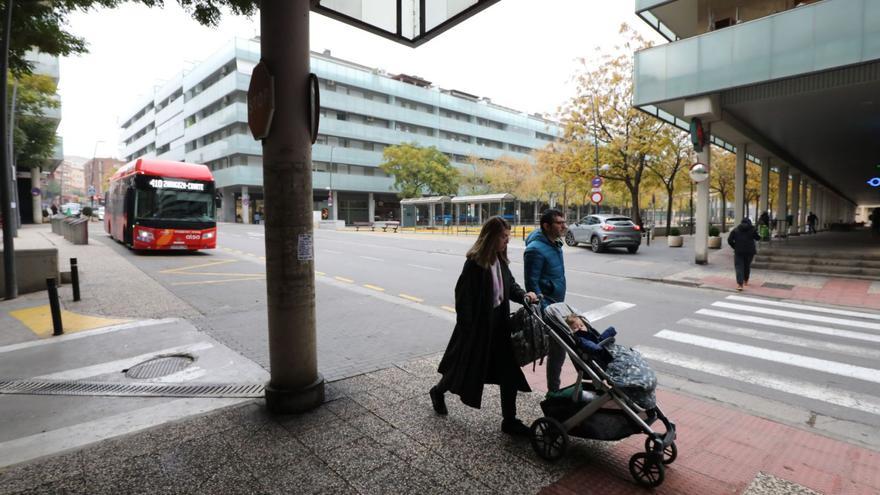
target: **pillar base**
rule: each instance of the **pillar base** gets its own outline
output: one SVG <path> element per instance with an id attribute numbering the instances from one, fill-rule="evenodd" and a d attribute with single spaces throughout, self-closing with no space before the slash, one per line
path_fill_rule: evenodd
<path id="1" fill-rule="evenodd" d="M 280 389 L 273 387 L 269 381 L 265 387 L 265 397 L 267 408 L 272 414 L 290 414 L 304 412 L 315 408 L 321 405 L 324 401 L 324 377 L 319 373 L 316 380 L 312 384 L 300 389 Z"/>

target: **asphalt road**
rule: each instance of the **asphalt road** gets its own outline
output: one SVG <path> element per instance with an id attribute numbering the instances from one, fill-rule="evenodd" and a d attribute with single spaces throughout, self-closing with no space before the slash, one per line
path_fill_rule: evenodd
<path id="1" fill-rule="evenodd" d="M 569 304 L 591 317 L 599 329 L 612 324 L 619 331 L 618 342 L 639 348 L 658 372 L 681 378 L 683 384 L 742 392 L 826 416 L 875 427 L 880 426 L 880 372 L 876 368 L 880 351 L 880 315 L 866 311 L 851 312 L 826 305 L 796 305 L 763 298 L 740 299 L 725 292 L 657 283 L 630 277 L 676 269 L 654 261 L 661 251 L 645 247 L 635 256 L 623 251 L 596 255 L 585 249 L 565 247 Z M 454 285 L 473 237 L 449 237 L 317 230 L 315 237 L 319 369 L 329 380 L 361 373 L 445 349 L 454 321 Z M 133 263 L 202 313 L 195 325 L 264 367 L 268 367 L 265 298 L 263 226 L 222 224 L 217 250 L 201 253 L 132 253 L 115 244 Z M 522 242 L 514 239 L 509 248 L 514 276 L 522 283 Z"/>

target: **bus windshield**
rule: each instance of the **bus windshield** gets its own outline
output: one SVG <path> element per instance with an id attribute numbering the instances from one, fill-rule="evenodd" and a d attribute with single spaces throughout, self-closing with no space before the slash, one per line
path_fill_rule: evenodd
<path id="1" fill-rule="evenodd" d="M 142 219 L 156 219 L 186 221 L 208 222 L 214 220 L 214 202 L 213 195 L 209 192 L 185 191 L 161 189 L 154 189 L 150 190 L 137 190 L 136 203 L 136 217 Z"/>

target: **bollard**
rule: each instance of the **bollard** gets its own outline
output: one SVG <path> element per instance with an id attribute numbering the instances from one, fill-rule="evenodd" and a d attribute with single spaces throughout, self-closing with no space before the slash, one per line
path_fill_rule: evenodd
<path id="1" fill-rule="evenodd" d="M 63 328 L 62 324 L 60 306 L 57 289 L 57 283 L 55 278 L 47 278 L 46 282 L 50 305 L 51 314 L 53 325 L 53 336 L 58 336 L 63 334 Z"/>
<path id="2" fill-rule="evenodd" d="M 78 266 L 76 258 L 70 258 L 71 276 L 71 280 L 73 291 L 73 301 L 80 301 L 80 291 L 78 273 Z"/>

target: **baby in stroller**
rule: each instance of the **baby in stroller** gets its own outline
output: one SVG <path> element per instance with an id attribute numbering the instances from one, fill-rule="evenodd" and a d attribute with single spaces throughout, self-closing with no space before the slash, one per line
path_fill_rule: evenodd
<path id="1" fill-rule="evenodd" d="M 602 368 L 606 369 L 609 362 L 613 359 L 609 352 L 604 346 L 605 343 L 614 343 L 614 338 L 617 333 L 614 327 L 609 327 L 600 334 L 594 331 L 591 332 L 587 325 L 584 317 L 575 313 L 571 313 L 565 317 L 565 321 L 569 328 L 579 349 L 590 354 L 592 358 L 597 360 Z"/>

